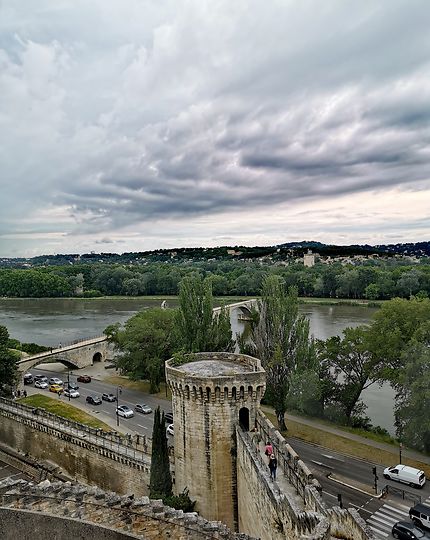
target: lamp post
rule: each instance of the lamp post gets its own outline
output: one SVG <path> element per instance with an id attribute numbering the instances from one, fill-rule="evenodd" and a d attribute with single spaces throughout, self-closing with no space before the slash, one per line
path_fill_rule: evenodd
<path id="1" fill-rule="evenodd" d="M 121 386 L 117 386 L 116 389 L 116 407 L 118 410 L 119 404 L 119 394 L 120 396 L 122 392 L 122 388 Z M 117 425 L 119 428 L 120 422 L 119 415 L 117 411 L 116 415 L 117 419 Z"/>
<path id="2" fill-rule="evenodd" d="M 399 463 L 402 464 L 402 442 L 400 442 L 399 445 Z"/>
<path id="3" fill-rule="evenodd" d="M 68 398 L 69 402 L 71 401 L 70 390 L 70 368 L 68 371 L 68 382 L 67 386 L 68 394 Z"/>

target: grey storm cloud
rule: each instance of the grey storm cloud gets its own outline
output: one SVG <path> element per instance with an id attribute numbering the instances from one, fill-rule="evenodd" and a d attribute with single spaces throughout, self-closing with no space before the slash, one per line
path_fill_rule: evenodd
<path id="1" fill-rule="evenodd" d="M 268 209 L 268 216 L 277 205 L 391 188 L 410 190 L 430 187 L 430 11 L 426 0 L 347 1 L 320 2 L 316 0 L 211 2 L 197 0 L 154 2 L 107 0 L 64 0 L 59 3 L 4 0 L 0 4 L 0 156 L 3 194 L 0 204 L 0 232 L 12 234 L 18 230 L 21 216 L 34 216 L 32 230 L 86 234 L 100 233 L 99 243 L 111 242 L 109 231 L 162 219 L 192 219 L 228 212 Z M 45 219 L 36 209 L 46 210 Z"/>

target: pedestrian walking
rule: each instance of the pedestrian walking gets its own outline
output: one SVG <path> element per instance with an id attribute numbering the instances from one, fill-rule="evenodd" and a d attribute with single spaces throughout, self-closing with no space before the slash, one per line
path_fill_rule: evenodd
<path id="1" fill-rule="evenodd" d="M 273 448 L 270 442 L 268 441 L 266 442 L 265 451 L 265 455 L 269 457 L 270 456 L 273 454 Z"/>
<path id="2" fill-rule="evenodd" d="M 27 392 L 25 389 L 23 392 L 23 397 L 26 398 L 27 396 Z"/>
<path id="3" fill-rule="evenodd" d="M 270 470 L 270 475 L 272 480 L 276 480 L 277 462 L 277 460 L 274 454 L 272 453 L 270 456 L 268 465 Z"/>
<path id="4" fill-rule="evenodd" d="M 21 396 L 21 392 L 18 388 L 17 393 L 17 397 L 20 398 Z"/>

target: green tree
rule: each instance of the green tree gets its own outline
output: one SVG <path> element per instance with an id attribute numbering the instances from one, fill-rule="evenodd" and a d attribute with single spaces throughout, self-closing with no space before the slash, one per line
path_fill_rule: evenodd
<path id="1" fill-rule="evenodd" d="M 430 318 L 430 299 L 419 299 L 413 298 L 409 300 L 398 298 L 385 303 L 375 315 L 373 322 L 369 328 L 368 341 L 371 352 L 381 363 L 385 363 L 384 373 L 386 378 L 395 384 L 405 360 L 403 352 L 413 338 L 422 341 L 422 328 Z"/>
<path id="2" fill-rule="evenodd" d="M 355 328 L 346 328 L 343 332 L 343 337 L 335 336 L 327 339 L 321 352 L 322 360 L 327 360 L 331 373 L 335 375 L 337 380 L 337 398 L 348 423 L 351 421 L 351 416 L 358 410 L 363 411 L 359 401 L 363 390 L 377 382 L 382 382 L 384 362 L 379 358 L 371 353 L 369 345 L 369 332 L 367 327 L 362 326 Z"/>
<path id="3" fill-rule="evenodd" d="M 210 279 L 204 280 L 198 273 L 184 277 L 180 284 L 179 303 L 179 308 L 176 314 L 176 328 L 178 341 L 185 352 L 226 351 L 233 349 L 232 335 L 229 314 L 223 307 L 218 314 L 213 315 L 213 299 Z"/>
<path id="4" fill-rule="evenodd" d="M 165 428 L 164 411 L 162 415 L 158 406 L 154 414 L 154 420 L 152 438 L 151 471 L 150 472 L 150 498 L 154 499 L 172 497 L 172 479 L 170 469 L 170 465 L 168 453 L 167 438 Z"/>
<path id="5" fill-rule="evenodd" d="M 159 386 L 164 374 L 164 362 L 174 353 L 174 320 L 175 316 L 174 311 L 155 308 L 142 311 L 130 318 L 122 329 L 117 325 L 112 325 L 105 329 L 105 333 L 121 353 L 116 363 L 119 368 L 135 379 L 148 379 L 150 383 L 150 392 L 155 393 L 159 391 Z"/>
<path id="6" fill-rule="evenodd" d="M 293 375 L 308 370 L 316 370 L 317 366 L 314 341 L 309 337 L 309 322 L 305 317 L 298 314 L 298 304 L 297 289 L 291 288 L 286 292 L 283 282 L 279 276 L 271 275 L 264 279 L 262 289 L 262 298 L 252 316 L 249 336 L 240 340 L 241 350 L 261 359 L 263 365 L 267 373 L 267 399 L 275 409 L 280 429 L 285 430 L 284 416 L 287 405 L 287 399 Z"/>
<path id="7" fill-rule="evenodd" d="M 405 365 L 398 378 L 395 413 L 397 429 L 397 436 L 408 445 L 424 452 L 430 452 L 430 354 L 429 343 L 421 343 L 414 341 L 404 351 Z"/>
<path id="8" fill-rule="evenodd" d="M 12 390 L 16 382 L 17 376 L 17 355 L 8 349 L 9 335 L 6 327 L 0 325 L 0 394 L 5 395 L 11 395 Z"/>

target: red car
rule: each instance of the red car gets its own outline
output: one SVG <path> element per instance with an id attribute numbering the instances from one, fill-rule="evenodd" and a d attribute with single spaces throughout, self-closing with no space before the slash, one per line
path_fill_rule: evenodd
<path id="1" fill-rule="evenodd" d="M 91 377 L 87 375 L 81 375 L 77 377 L 77 381 L 79 382 L 86 383 L 90 383 L 91 381 Z"/>

